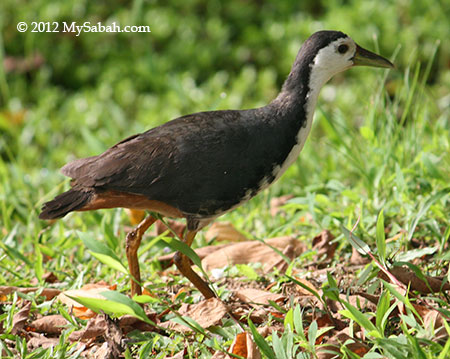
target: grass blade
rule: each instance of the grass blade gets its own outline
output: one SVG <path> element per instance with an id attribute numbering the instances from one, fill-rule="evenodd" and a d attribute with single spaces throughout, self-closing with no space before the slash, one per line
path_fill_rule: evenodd
<path id="1" fill-rule="evenodd" d="M 277 359 L 274 352 L 270 347 L 263 337 L 261 336 L 254 325 L 250 319 L 249 319 L 248 323 L 253 336 L 253 338 L 255 342 L 263 353 L 270 359 Z"/>
<path id="2" fill-rule="evenodd" d="M 385 229 L 384 226 L 384 212 L 382 208 L 378 216 L 376 227 L 376 240 L 379 257 L 380 260 L 383 265 L 385 265 L 386 253 Z"/>

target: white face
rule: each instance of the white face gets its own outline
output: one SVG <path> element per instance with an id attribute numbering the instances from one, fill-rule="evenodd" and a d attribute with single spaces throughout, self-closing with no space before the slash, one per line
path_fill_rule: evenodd
<path id="1" fill-rule="evenodd" d="M 317 85 L 322 85 L 334 75 L 347 69 L 353 66 L 353 60 L 356 50 L 356 44 L 350 37 L 344 37 L 346 38 L 341 38 L 331 43 L 326 47 L 323 48 L 319 51 L 314 59 L 314 63 L 312 67 L 316 79 L 314 79 L 320 83 Z"/>

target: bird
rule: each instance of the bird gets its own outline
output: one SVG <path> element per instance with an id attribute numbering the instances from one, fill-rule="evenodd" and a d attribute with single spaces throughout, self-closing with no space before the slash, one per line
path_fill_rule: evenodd
<path id="1" fill-rule="evenodd" d="M 194 113 L 177 118 L 144 132 L 126 138 L 99 155 L 75 160 L 62 167 L 61 172 L 71 178 L 71 188 L 43 205 L 39 218 L 48 220 L 61 218 L 72 211 L 87 211 L 109 208 L 122 208 L 147 210 L 150 214 L 126 235 L 126 252 L 131 280 L 131 296 L 142 294 L 140 270 L 137 253 L 143 234 L 156 220 L 157 216 L 186 219 L 186 229 L 181 241 L 191 247 L 197 232 L 222 215 L 245 203 L 279 179 L 289 166 L 293 164 L 299 155 L 310 132 L 315 108 L 320 90 L 332 76 L 355 66 L 367 66 L 385 68 L 394 68 L 393 64 L 385 58 L 361 47 L 349 36 L 340 31 L 323 30 L 314 33 L 302 44 L 291 69 L 278 95 L 268 104 L 260 108 L 237 110 L 220 110 Z M 179 270 L 200 292 L 207 299 L 217 296 L 214 290 L 192 269 L 190 259 L 179 251 L 174 254 L 174 262 Z"/>

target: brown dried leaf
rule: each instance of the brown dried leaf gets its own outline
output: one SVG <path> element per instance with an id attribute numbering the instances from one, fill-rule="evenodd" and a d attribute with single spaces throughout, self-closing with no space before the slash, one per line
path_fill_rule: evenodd
<path id="1" fill-rule="evenodd" d="M 312 295 L 312 292 L 308 290 L 297 284 L 295 284 L 295 290 L 298 296 L 306 296 L 308 297 Z M 295 277 L 296 280 L 304 285 L 309 288 L 315 291 L 315 292 L 319 292 L 319 290 L 314 284 L 307 280 L 303 278 L 301 278 Z"/>
<path id="2" fill-rule="evenodd" d="M 444 324 L 444 319 L 441 313 L 436 310 L 428 310 L 423 317 L 424 324 L 425 328 L 433 328 L 434 335 L 433 340 L 443 345 L 448 340 L 449 336 Z"/>
<path id="3" fill-rule="evenodd" d="M 29 326 L 30 330 L 41 333 L 52 334 L 60 334 L 64 330 L 68 323 L 68 321 L 61 315 L 48 315 L 33 321 Z"/>
<path id="4" fill-rule="evenodd" d="M 374 303 L 370 300 L 362 296 L 356 295 L 351 295 L 347 297 L 347 296 L 343 294 L 339 294 L 340 298 L 344 301 L 348 301 L 354 307 L 363 309 L 365 311 L 371 311 L 376 312 L 377 308 L 377 303 Z"/>
<path id="5" fill-rule="evenodd" d="M 85 320 L 96 317 L 97 315 L 97 313 L 86 307 L 82 306 L 83 307 L 72 307 L 72 312 L 75 317 Z"/>
<path id="6" fill-rule="evenodd" d="M 317 359 L 327 359 L 338 358 L 342 357 L 342 353 L 340 351 L 340 346 L 348 340 L 354 341 L 345 345 L 352 352 L 357 354 L 361 357 L 365 355 L 370 349 L 367 345 L 361 342 L 356 341 L 347 334 L 346 330 L 342 330 L 329 339 L 325 344 L 318 349 L 317 354 Z"/>
<path id="7" fill-rule="evenodd" d="M 208 242 L 212 241 L 214 238 L 217 241 L 236 242 L 240 242 L 247 241 L 247 238 L 232 225 L 231 222 L 214 222 L 210 227 L 206 233 L 205 237 Z"/>
<path id="8" fill-rule="evenodd" d="M 256 304 L 250 304 L 252 308 L 249 308 L 252 310 L 249 310 L 245 311 L 245 313 L 246 317 L 250 319 L 254 324 L 262 324 L 266 322 L 267 322 L 268 318 L 269 315 L 276 316 L 273 314 L 280 314 L 271 312 L 264 307 L 259 306 Z M 233 311 L 233 315 L 239 313 L 239 311 Z"/>
<path id="9" fill-rule="evenodd" d="M 108 359 L 109 351 L 108 344 L 109 343 L 105 342 L 100 346 L 95 346 L 94 348 L 90 348 L 86 356 L 87 358 L 100 359 Z"/>
<path id="10" fill-rule="evenodd" d="M 380 297 L 380 295 L 375 295 L 369 294 L 365 292 L 361 292 L 357 291 L 359 292 L 355 292 L 355 296 L 356 295 L 360 296 L 368 300 L 375 305 L 377 305 L 379 301 Z"/>
<path id="11" fill-rule="evenodd" d="M 278 197 L 271 198 L 270 203 L 270 213 L 272 217 L 275 217 L 278 213 L 282 211 L 282 208 L 288 201 L 294 197 L 293 195 L 289 194 Z"/>
<path id="12" fill-rule="evenodd" d="M 339 294 L 339 298 L 343 301 L 350 303 L 352 306 L 366 310 L 375 312 L 377 308 L 377 302 L 374 303 L 370 298 L 366 298 L 366 296 L 356 294 L 348 296 L 345 294 Z M 327 299 L 327 304 L 329 308 L 332 312 L 336 313 L 343 308 L 342 304 L 336 301 L 330 300 L 332 299 Z"/>
<path id="13" fill-rule="evenodd" d="M 277 328 L 275 328 L 272 326 L 262 326 L 264 327 L 259 327 L 257 328 L 257 332 L 264 338 L 271 334 L 272 334 L 273 331 L 277 330 Z"/>
<path id="14" fill-rule="evenodd" d="M 57 296 L 61 293 L 61 290 L 56 289 L 52 288 L 44 288 L 44 289 L 37 287 L 25 287 L 5 286 L 0 286 L 0 297 L 3 298 L 8 295 L 12 293 L 17 292 L 23 293 L 25 294 L 35 292 L 42 289 L 42 291 L 40 295 L 46 297 L 46 300 L 50 300 Z"/>
<path id="15" fill-rule="evenodd" d="M 218 245 L 212 245 L 199 248 L 198 248 L 194 250 L 200 259 L 204 258 L 210 254 L 219 250 L 225 247 L 232 245 L 233 244 L 222 244 Z M 172 261 L 174 254 L 175 253 L 171 253 L 166 255 L 158 257 L 158 261 L 163 262 L 167 262 Z"/>
<path id="16" fill-rule="evenodd" d="M 214 268 L 222 268 L 228 265 L 254 263 L 258 262 L 263 263 L 273 263 L 274 259 L 278 260 L 283 258 L 270 247 L 276 248 L 282 252 L 289 245 L 293 246 L 294 250 L 294 257 L 301 253 L 304 249 L 304 244 L 293 237 L 289 236 L 279 237 L 265 240 L 266 244 L 256 241 L 248 241 L 234 244 L 220 249 L 208 255 L 202 260 L 202 264 L 205 269 L 210 270 Z M 270 269 L 265 267 L 265 270 Z"/>
<path id="17" fill-rule="evenodd" d="M 445 285 L 442 279 L 425 275 L 424 276 L 427 282 L 424 281 L 416 276 L 416 275 L 412 270 L 407 267 L 394 267 L 389 270 L 399 281 L 406 285 L 410 285 L 410 288 L 417 291 L 422 294 L 426 294 L 433 293 L 450 290 L 450 283 L 446 282 Z"/>
<path id="18" fill-rule="evenodd" d="M 352 248 L 352 254 L 350 260 L 350 264 L 355 265 L 361 265 L 366 264 L 370 261 L 369 259 L 364 257 L 354 248 Z"/>
<path id="19" fill-rule="evenodd" d="M 307 320 L 313 322 L 311 321 L 315 320 L 319 329 L 324 329 L 330 327 L 334 327 L 335 320 L 330 315 L 326 314 L 327 313 L 323 314 L 318 313 L 318 316 L 314 315 L 308 315 L 306 316 Z M 317 345 L 321 344 L 325 336 L 329 336 L 330 334 L 331 329 L 328 330 L 328 331 L 317 337 L 316 336 L 315 344 Z M 308 336 L 310 325 L 308 325 L 304 330 L 305 337 L 306 336 Z"/>
<path id="20" fill-rule="evenodd" d="M 42 277 L 45 283 L 50 283 L 50 284 L 54 283 L 58 281 L 58 279 L 54 273 L 52 272 L 46 272 Z M 35 285 L 39 284 L 39 282 L 37 278 L 33 278 L 30 283 L 30 284 Z"/>
<path id="21" fill-rule="evenodd" d="M 11 333 L 16 336 L 24 327 L 28 319 L 30 312 L 31 306 L 31 302 L 26 302 L 22 308 L 13 316 L 12 327 Z"/>
<path id="22" fill-rule="evenodd" d="M 89 320 L 85 328 L 77 331 L 72 332 L 69 337 L 69 341 L 77 341 L 93 339 L 103 335 L 106 331 L 107 327 L 106 319 L 101 315 Z"/>
<path id="23" fill-rule="evenodd" d="M 110 286 L 104 283 L 93 283 L 84 285 L 81 289 L 75 290 L 69 290 L 62 293 L 58 295 L 58 299 L 73 310 L 73 314 L 79 318 L 84 319 L 88 319 L 96 316 L 96 313 L 85 307 L 81 304 L 68 297 L 84 297 L 100 299 L 106 299 L 99 293 L 109 291 L 116 286 Z"/>
<path id="24" fill-rule="evenodd" d="M 332 242 L 335 237 L 331 233 L 329 230 L 323 230 L 320 234 L 315 237 L 312 242 L 313 248 L 317 253 L 314 258 L 316 262 L 323 259 L 325 255 L 325 259 L 330 260 L 333 258 L 338 242 Z"/>
<path id="25" fill-rule="evenodd" d="M 48 338 L 41 334 L 38 335 L 33 337 L 27 341 L 27 348 L 30 352 L 38 348 L 41 348 L 46 349 L 51 347 L 55 347 L 58 343 L 59 342 L 59 338 Z"/>
<path id="26" fill-rule="evenodd" d="M 229 356 L 226 354 L 222 352 L 218 351 L 217 350 L 211 358 L 212 359 L 229 359 Z"/>
<path id="27" fill-rule="evenodd" d="M 138 330 L 142 332 L 147 331 L 155 331 L 155 327 L 133 316 L 129 315 L 125 315 L 121 317 L 120 316 L 119 325 L 120 327 L 125 334 L 129 333 L 133 330 Z M 154 323 L 157 319 L 156 318 L 156 313 L 147 314 L 147 315 Z"/>
<path id="28" fill-rule="evenodd" d="M 246 332 L 242 333 L 238 333 L 229 350 L 233 354 L 241 356 L 247 359 L 260 359 L 261 355 L 259 351 L 257 346 L 253 340 L 250 334 Z"/>
<path id="29" fill-rule="evenodd" d="M 183 307 L 179 311 L 181 315 L 190 317 L 199 324 L 202 328 L 207 328 L 221 323 L 221 319 L 225 316 L 227 312 L 227 308 L 222 301 L 216 298 L 211 298 L 195 304 L 187 305 Z M 191 328 L 177 323 L 172 323 L 168 326 L 173 329 L 184 332 L 191 331 Z"/>
<path id="30" fill-rule="evenodd" d="M 285 259 L 280 256 L 276 257 L 275 257 L 271 260 L 265 264 L 265 272 L 266 274 L 271 272 L 272 271 L 276 268 L 278 269 L 280 273 L 285 273 L 289 266 L 289 264 Z M 295 257 L 296 253 L 295 254 L 295 249 L 293 245 L 289 245 L 282 251 L 283 255 L 284 255 L 292 261 Z"/>
<path id="31" fill-rule="evenodd" d="M 168 359 L 183 359 L 186 353 L 186 348 L 182 350 L 173 356 L 167 357 L 165 358 Z"/>
<path id="32" fill-rule="evenodd" d="M 234 292 L 237 298 L 247 303 L 252 304 L 267 305 L 271 301 L 278 302 L 283 301 L 287 298 L 280 294 L 277 294 L 262 290 L 249 288 L 241 289 Z"/>

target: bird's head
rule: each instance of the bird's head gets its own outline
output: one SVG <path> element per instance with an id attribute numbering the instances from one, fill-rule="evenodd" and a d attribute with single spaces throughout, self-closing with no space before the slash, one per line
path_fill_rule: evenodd
<path id="1" fill-rule="evenodd" d="M 336 31 L 319 31 L 310 36 L 304 43 L 298 53 L 291 71 L 283 86 L 283 92 L 303 93 L 305 90 L 317 94 L 321 87 L 333 76 L 354 66 L 369 66 L 376 67 L 393 68 L 394 66 L 390 61 L 381 56 L 367 50 L 356 44 L 354 40 L 342 32 Z"/>
<path id="2" fill-rule="evenodd" d="M 311 63 L 309 65 L 313 71 L 322 75 L 321 78 L 325 82 L 334 75 L 355 66 L 369 66 L 376 67 L 393 68 L 394 66 L 391 62 L 383 57 L 365 49 L 356 44 L 354 40 L 342 32 L 334 31 L 319 31 L 310 36 L 303 45 L 298 56 Z"/>

